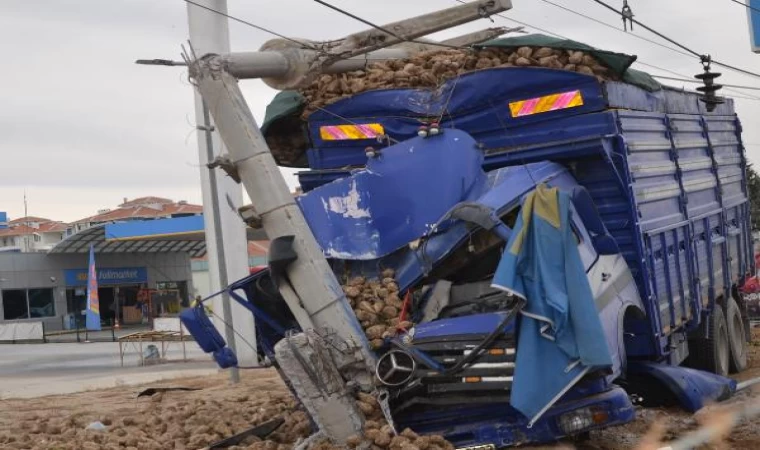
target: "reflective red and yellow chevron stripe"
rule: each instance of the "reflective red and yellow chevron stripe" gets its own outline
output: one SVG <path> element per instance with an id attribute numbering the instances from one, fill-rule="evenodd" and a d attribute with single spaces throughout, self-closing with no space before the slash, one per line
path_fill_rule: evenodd
<path id="1" fill-rule="evenodd" d="M 373 139 L 384 134 L 384 129 L 382 125 L 377 123 L 369 124 L 344 125 L 324 126 L 320 127 L 320 135 L 321 139 L 326 141 L 343 140 L 350 140 Z"/>
<path id="2" fill-rule="evenodd" d="M 520 117 L 552 111 L 581 106 L 583 105 L 583 100 L 580 90 L 561 93 L 519 101 L 509 103 L 512 118 Z"/>

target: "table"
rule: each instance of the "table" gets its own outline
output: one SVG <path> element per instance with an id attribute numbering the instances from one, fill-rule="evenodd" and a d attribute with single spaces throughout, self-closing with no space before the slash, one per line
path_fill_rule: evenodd
<path id="1" fill-rule="evenodd" d="M 183 361 L 187 361 L 185 341 L 192 340 L 192 337 L 184 334 L 182 330 L 178 331 L 145 331 L 132 333 L 118 338 L 121 366 L 124 367 L 124 356 L 127 351 L 131 347 L 140 352 L 140 364 L 144 365 L 143 343 L 147 342 L 154 343 L 161 342 L 161 358 L 164 359 L 166 355 L 166 351 L 169 345 L 176 342 L 182 343 Z"/>

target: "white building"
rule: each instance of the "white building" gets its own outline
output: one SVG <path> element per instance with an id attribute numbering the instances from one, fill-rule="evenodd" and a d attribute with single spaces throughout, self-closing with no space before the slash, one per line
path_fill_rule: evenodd
<path id="1" fill-rule="evenodd" d="M 0 251 L 26 252 L 46 252 L 65 237 L 68 226 L 67 224 L 39 217 L 27 216 L 8 222 L 8 228 L 0 229 Z"/>

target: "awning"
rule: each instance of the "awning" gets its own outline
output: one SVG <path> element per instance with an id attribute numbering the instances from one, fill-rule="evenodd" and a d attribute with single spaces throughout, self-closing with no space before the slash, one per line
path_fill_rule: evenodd
<path id="1" fill-rule="evenodd" d="M 49 254 L 64 254 L 87 253 L 91 244 L 94 244 L 96 253 L 159 253 L 186 252 L 192 257 L 200 257 L 206 253 L 206 246 L 203 216 L 191 216 L 185 217 L 164 219 L 132 221 L 98 225 L 79 232 L 66 238 L 50 250 Z M 247 235 L 249 240 L 267 240 L 266 234 L 261 230 L 248 229 Z"/>

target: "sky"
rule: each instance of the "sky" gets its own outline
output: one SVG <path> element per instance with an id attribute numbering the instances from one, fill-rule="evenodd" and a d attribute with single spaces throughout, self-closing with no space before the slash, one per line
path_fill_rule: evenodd
<path id="1" fill-rule="evenodd" d="M 134 65 L 135 59 L 179 59 L 180 47 L 188 38 L 186 3 L 182 0 L 3 0 L 0 4 L 0 47 L 4 59 L 0 81 L 0 208 L 12 218 L 23 216 L 25 192 L 29 214 L 68 222 L 94 214 L 98 209 L 113 208 L 127 198 L 152 195 L 201 203 L 201 195 L 192 88 L 184 68 Z M 637 19 L 701 53 L 710 53 L 714 58 L 760 73 L 760 56 L 750 51 L 746 9 L 728 0 L 629 0 Z M 639 55 L 639 60 L 689 77 L 702 71 L 697 61 L 635 38 L 641 36 L 670 45 L 636 26 L 633 33 L 623 34 L 619 17 L 590 0 L 550 0 L 614 26 L 607 27 L 569 13 L 544 0 L 513 0 L 513 9 L 503 15 L 600 48 Z M 318 40 L 334 39 L 365 29 L 366 25 L 309 0 L 228 0 L 229 14 L 289 36 Z M 371 21 L 382 24 L 456 5 L 455 0 L 402 0 L 364 1 L 330 0 L 334 4 Z M 743 91 L 740 95 L 756 97 L 736 100 L 736 108 L 744 127 L 744 139 L 750 161 L 760 164 L 760 91 Z M 232 51 L 255 51 L 273 36 L 240 23 L 229 22 Z M 262 121 L 266 106 L 276 92 L 257 80 L 247 80 L 240 84 L 257 121 Z M 430 37 L 442 39 L 493 26 L 516 25 L 497 16 L 494 23 L 484 19 Z M 720 83 L 760 86 L 760 79 L 720 69 Z M 296 183 L 292 169 L 284 172 L 292 188 Z M 634 66 L 654 74 L 674 75 L 647 67 Z M 619 8 L 622 0 L 606 0 Z"/>

